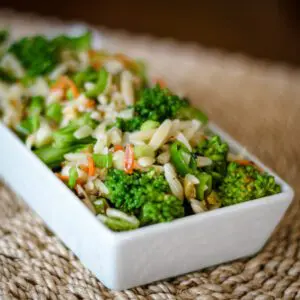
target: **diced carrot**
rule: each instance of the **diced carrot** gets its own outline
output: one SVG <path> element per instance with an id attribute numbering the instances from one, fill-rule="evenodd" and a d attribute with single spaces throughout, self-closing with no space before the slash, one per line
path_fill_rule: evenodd
<path id="1" fill-rule="evenodd" d="M 114 148 L 114 152 L 116 152 L 120 150 L 122 150 L 123 152 L 124 148 L 122 145 L 115 145 Z"/>
<path id="2" fill-rule="evenodd" d="M 13 99 L 10 101 L 12 106 L 15 108 L 19 107 L 18 106 L 18 101 L 15 99 Z"/>
<path id="3" fill-rule="evenodd" d="M 241 165 L 246 166 L 252 166 L 254 167 L 259 171 L 261 172 L 264 171 L 253 162 L 248 160 L 242 159 L 240 160 L 235 160 L 235 162 Z"/>
<path id="4" fill-rule="evenodd" d="M 79 184 L 77 185 L 82 185 L 86 182 L 81 178 L 78 178 L 76 181 L 76 185 Z"/>
<path id="5" fill-rule="evenodd" d="M 90 63 L 93 68 L 97 70 L 101 70 L 100 69 L 103 65 L 104 61 L 104 57 L 105 55 L 101 52 L 93 50 L 89 50 L 88 52 L 89 60 L 90 58 Z"/>
<path id="6" fill-rule="evenodd" d="M 124 169 L 127 174 L 131 174 L 133 173 L 134 165 L 134 153 L 133 146 L 129 144 L 127 144 L 125 150 L 124 167 Z"/>
<path id="7" fill-rule="evenodd" d="M 78 195 L 79 191 L 78 190 L 78 185 L 81 186 L 86 182 L 82 179 L 80 178 L 79 177 L 76 181 L 75 189 Z"/>
<path id="8" fill-rule="evenodd" d="M 89 154 L 93 152 L 93 146 L 92 145 L 88 145 L 86 148 L 81 151 L 82 153 Z"/>
<path id="9" fill-rule="evenodd" d="M 68 181 L 69 180 L 69 176 L 63 175 L 60 173 L 55 173 L 56 176 L 63 181 Z"/>
<path id="10" fill-rule="evenodd" d="M 63 90 L 65 93 L 67 89 L 70 88 L 74 98 L 79 96 L 79 92 L 74 82 L 67 76 L 61 76 L 52 87 L 51 89 L 54 90 Z"/>
<path id="11" fill-rule="evenodd" d="M 103 64 L 103 63 L 99 61 L 95 61 L 91 63 L 91 65 L 94 69 L 99 70 L 102 68 Z"/>
<path id="12" fill-rule="evenodd" d="M 97 55 L 97 51 L 92 49 L 88 50 L 88 55 L 90 58 L 96 56 Z"/>
<path id="13" fill-rule="evenodd" d="M 122 53 L 116 53 L 115 55 L 114 53 L 114 58 L 119 61 L 127 68 L 133 67 L 132 66 L 132 60 L 127 56 Z"/>
<path id="14" fill-rule="evenodd" d="M 235 160 L 235 162 L 241 165 L 245 166 L 250 165 L 255 166 L 255 165 L 252 161 L 241 159 L 243 160 Z"/>
<path id="15" fill-rule="evenodd" d="M 166 88 L 167 86 L 166 82 L 162 79 L 158 78 L 156 79 L 154 79 L 154 83 L 157 84 L 162 88 Z"/>
<path id="16" fill-rule="evenodd" d="M 133 168 L 139 170 L 137 169 L 141 169 L 141 166 L 135 161 L 134 160 L 134 164 Z"/>
<path id="17" fill-rule="evenodd" d="M 90 156 L 88 156 L 88 176 L 94 176 L 95 174 L 95 164 L 93 158 Z"/>
<path id="18" fill-rule="evenodd" d="M 91 99 L 87 99 L 86 103 L 85 104 L 86 107 L 89 108 L 94 108 L 96 106 L 96 102 L 95 101 Z"/>
<path id="19" fill-rule="evenodd" d="M 89 172 L 89 170 L 88 166 L 84 165 L 79 165 L 79 168 L 83 171 L 87 173 Z"/>

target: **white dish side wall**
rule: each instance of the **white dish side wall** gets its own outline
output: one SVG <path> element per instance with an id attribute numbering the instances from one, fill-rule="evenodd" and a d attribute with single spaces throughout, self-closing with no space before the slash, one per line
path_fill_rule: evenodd
<path id="1" fill-rule="evenodd" d="M 0 137 L 1 141 L 0 152 L 0 175 L 9 186 L 28 203 L 45 222 L 48 226 L 80 259 L 86 267 L 90 269 L 93 273 L 107 285 L 111 285 L 110 281 L 114 281 L 115 271 L 115 235 L 97 220 L 93 214 L 88 209 L 42 162 L 22 144 L 22 143 L 12 132 L 0 123 Z"/>
<path id="2" fill-rule="evenodd" d="M 114 233 L 101 224 L 67 187 L 57 179 L 47 167 L 19 141 L 17 137 L 0 123 L 0 176 L 43 218 L 45 222 L 98 278 L 108 287 L 114 289 L 124 289 L 199 269 L 253 254 L 262 247 L 282 217 L 293 197 L 293 190 L 275 174 L 277 180 L 282 186 L 283 190 L 280 194 L 217 210 L 176 220 L 174 222 L 150 226 L 129 232 L 119 233 Z M 219 134 L 238 152 L 242 147 L 215 125 L 211 125 L 211 129 Z M 247 156 L 265 170 L 270 171 L 254 157 Z"/>

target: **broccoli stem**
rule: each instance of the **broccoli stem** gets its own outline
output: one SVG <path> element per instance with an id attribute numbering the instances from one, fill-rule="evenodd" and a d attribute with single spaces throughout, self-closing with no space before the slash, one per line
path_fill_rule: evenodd
<path id="1" fill-rule="evenodd" d="M 100 168 L 111 168 L 113 163 L 112 153 L 107 153 L 109 154 L 93 154 L 93 159 L 96 166 Z"/>
<path id="2" fill-rule="evenodd" d="M 85 50 L 90 48 L 91 44 L 92 35 L 90 31 L 88 31 L 83 34 L 84 35 L 72 37 L 71 36 L 63 35 L 58 36 L 51 41 L 53 45 L 57 46 L 60 49 L 66 48 L 71 50 L 80 51 Z"/>
<path id="3" fill-rule="evenodd" d="M 73 152 L 82 149 L 84 149 L 87 145 L 78 144 L 78 145 L 69 146 L 62 148 L 56 148 L 52 146 L 46 146 L 38 149 L 33 152 L 47 165 L 51 168 L 59 167 L 64 159 L 64 155 L 70 152 Z"/>
<path id="4" fill-rule="evenodd" d="M 104 198 L 98 198 L 100 199 L 96 199 L 93 203 L 94 208 L 96 213 L 96 215 L 101 214 L 105 214 L 106 210 L 109 206 L 106 199 Z"/>
<path id="5" fill-rule="evenodd" d="M 3 81 L 9 83 L 14 83 L 17 79 L 12 73 L 7 70 L 3 69 L 5 68 L 0 67 L 0 81 Z"/>
<path id="6" fill-rule="evenodd" d="M 150 120 L 148 120 L 144 122 L 141 126 L 141 130 L 143 131 L 157 128 L 158 126 L 159 128 L 160 123 L 156 121 Z"/>
<path id="7" fill-rule="evenodd" d="M 75 187 L 77 179 L 78 179 L 78 174 L 77 170 L 75 166 L 74 166 L 70 168 L 69 173 L 69 177 L 68 184 L 71 189 L 73 189 Z"/>
<path id="8" fill-rule="evenodd" d="M 53 134 L 54 142 L 53 146 L 57 148 L 62 148 L 73 145 L 82 144 L 94 144 L 97 140 L 92 137 L 87 137 L 82 139 L 78 139 L 74 136 L 74 132 L 80 127 L 86 125 L 91 126 L 89 127 L 95 128 L 96 126 L 96 121 L 90 118 L 90 114 L 84 114 L 83 116 L 78 119 L 72 121 L 66 126 L 58 130 Z"/>
<path id="9" fill-rule="evenodd" d="M 170 148 L 171 160 L 172 164 L 174 165 L 177 172 L 182 176 L 184 176 L 189 173 L 193 173 L 193 171 L 190 165 L 192 158 L 191 154 L 185 146 L 181 143 L 177 141 L 172 144 Z M 188 162 L 187 157 L 191 157 L 190 158 Z"/>
<path id="10" fill-rule="evenodd" d="M 145 157 L 155 157 L 155 152 L 153 148 L 151 146 L 147 145 L 136 145 L 134 148 L 134 154 L 136 158 Z"/>
<path id="11" fill-rule="evenodd" d="M 190 120 L 195 119 L 199 120 L 202 124 L 206 124 L 208 121 L 208 117 L 201 111 L 191 106 L 182 106 L 177 112 L 176 116 L 180 119 L 186 119 Z"/>
<path id="12" fill-rule="evenodd" d="M 64 148 L 69 146 L 73 146 L 79 144 L 95 144 L 96 140 L 96 139 L 92 137 L 88 137 L 80 139 L 78 139 L 74 136 L 74 132 L 66 132 L 68 133 L 60 132 L 55 132 L 53 135 L 54 140 L 53 147 L 58 148 Z"/>
<path id="13" fill-rule="evenodd" d="M 5 42 L 7 41 L 5 40 L 7 40 L 9 36 L 9 32 L 6 30 L 0 30 L 0 45 Z"/>
<path id="14" fill-rule="evenodd" d="M 124 220 L 112 217 L 109 217 L 103 216 L 103 223 L 107 226 L 114 231 L 124 231 L 136 229 L 140 226 Z"/>
<path id="15" fill-rule="evenodd" d="M 108 79 L 108 72 L 103 68 L 100 69 L 98 76 L 98 80 L 95 85 L 95 87 L 85 93 L 87 97 L 95 98 L 96 97 L 104 91 L 107 85 Z"/>
<path id="16" fill-rule="evenodd" d="M 44 98 L 40 96 L 36 96 L 31 98 L 31 102 L 29 107 L 28 112 L 30 116 L 36 115 L 40 115 L 42 113 L 44 106 Z"/>
<path id="17" fill-rule="evenodd" d="M 78 88 L 83 88 L 85 82 L 96 82 L 98 78 L 98 72 L 91 68 L 87 68 L 86 70 L 82 71 L 79 72 L 74 75 L 73 80 Z"/>
<path id="18" fill-rule="evenodd" d="M 61 104 L 57 103 L 51 103 L 46 109 L 46 116 L 50 119 L 56 122 L 56 123 L 60 123 L 60 122 L 62 118 L 62 108 Z"/>
<path id="19" fill-rule="evenodd" d="M 212 176 L 209 174 L 203 172 L 203 173 L 196 174 L 197 178 L 198 178 L 200 183 L 196 186 L 196 191 L 197 199 L 201 200 L 205 200 L 205 195 L 211 194 L 210 193 L 212 189 Z"/>

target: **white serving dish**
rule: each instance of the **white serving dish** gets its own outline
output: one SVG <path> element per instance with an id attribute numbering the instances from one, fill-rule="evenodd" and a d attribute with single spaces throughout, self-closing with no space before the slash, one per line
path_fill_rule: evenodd
<path id="1" fill-rule="evenodd" d="M 292 200 L 294 193 L 291 187 L 267 168 L 253 156 L 249 154 L 248 158 L 252 160 L 265 170 L 275 175 L 277 181 L 282 187 L 282 193 L 236 205 L 179 219 L 170 223 L 153 225 L 129 232 L 115 233 L 106 228 L 85 206 L 32 152 L 28 151 L 21 141 L 8 129 L 0 123 L 0 176 L 42 217 L 45 222 L 79 258 L 83 264 L 93 272 L 98 279 L 111 289 L 121 290 L 196 270 L 251 255 L 259 251 L 263 246 L 284 214 Z M 234 151 L 241 151 L 242 147 L 221 130 L 214 125 L 210 125 L 210 128 L 228 142 Z"/>

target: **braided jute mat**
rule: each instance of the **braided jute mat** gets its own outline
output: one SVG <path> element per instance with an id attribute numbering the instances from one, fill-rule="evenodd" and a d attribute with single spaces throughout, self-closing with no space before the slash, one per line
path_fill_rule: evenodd
<path id="1" fill-rule="evenodd" d="M 175 278 L 120 292 L 109 290 L 89 272 L 63 243 L 46 228 L 41 220 L 19 199 L 3 185 L 0 185 L 0 294 L 3 299 L 203 299 L 207 300 L 220 299 L 300 299 L 300 215 L 298 195 L 284 220 L 262 251 L 252 258 L 240 260 Z M 187 93 L 194 103 L 204 108 L 212 119 L 226 130 L 277 172 L 293 186 L 299 195 L 300 152 L 299 148 L 300 134 L 300 71 L 284 65 L 276 65 L 265 62 L 253 60 L 239 55 L 230 55 L 219 51 L 203 49 L 194 45 L 180 44 L 170 40 L 157 40 L 147 37 L 134 37 L 126 34 L 102 30 L 99 37 L 104 47 L 114 50 L 123 51 L 133 56 L 145 58 L 149 63 L 151 73 L 164 78 L 174 90 Z M 11 25 L 15 35 L 21 34 L 61 30 L 66 25 L 55 20 L 44 20 L 36 17 L 19 15 L 4 12 L 0 13 L 0 25 Z"/>

